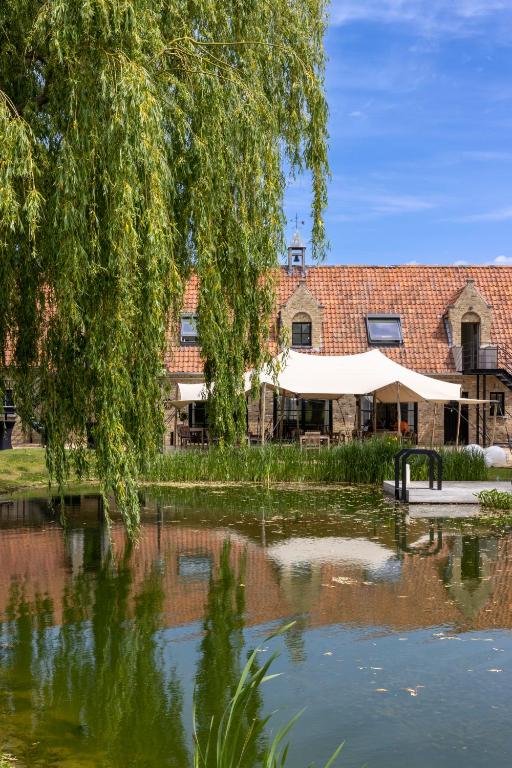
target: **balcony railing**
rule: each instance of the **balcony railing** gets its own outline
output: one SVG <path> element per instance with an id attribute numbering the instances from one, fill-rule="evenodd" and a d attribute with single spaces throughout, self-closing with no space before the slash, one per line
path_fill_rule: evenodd
<path id="1" fill-rule="evenodd" d="M 478 348 L 470 349 L 459 346 L 452 347 L 452 353 L 456 369 L 459 372 L 475 370 L 495 370 L 501 368 L 508 368 L 511 362 L 499 345 L 486 345 Z"/>

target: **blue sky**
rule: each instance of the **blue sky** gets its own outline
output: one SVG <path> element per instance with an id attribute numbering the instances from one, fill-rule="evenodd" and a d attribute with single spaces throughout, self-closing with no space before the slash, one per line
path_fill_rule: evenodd
<path id="1" fill-rule="evenodd" d="M 326 46 L 329 59 L 326 79 L 330 116 L 330 161 L 332 174 L 326 222 L 330 248 L 326 263 L 402 264 L 410 262 L 444 264 L 512 263 L 512 0 L 332 0 Z M 295 214 L 307 221 L 302 232 L 307 240 L 310 198 L 308 180 L 303 178 L 291 184 L 285 201 L 290 235 Z"/>

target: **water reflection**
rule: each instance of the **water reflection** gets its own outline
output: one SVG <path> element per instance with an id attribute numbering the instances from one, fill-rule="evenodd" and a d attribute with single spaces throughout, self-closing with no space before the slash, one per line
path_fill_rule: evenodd
<path id="1" fill-rule="evenodd" d="M 235 693 L 243 666 L 246 660 L 243 655 L 244 647 L 243 633 L 245 608 L 246 553 L 242 552 L 240 558 L 232 557 L 231 539 L 226 539 L 223 544 L 217 577 L 211 577 L 207 596 L 203 626 L 204 635 L 200 646 L 200 653 L 196 676 L 196 692 L 195 696 L 197 732 L 204 755 L 209 738 L 214 744 L 217 737 L 218 729 L 224 710 Z M 239 726 L 239 742 L 244 745 L 250 728 L 258 728 L 257 723 L 262 724 L 261 699 L 257 694 L 246 709 L 244 720 Z M 253 768 L 261 755 L 261 745 L 250 745 L 245 751 L 241 768 Z M 210 750 L 211 767 L 217 766 L 215 750 Z"/>
<path id="2" fill-rule="evenodd" d="M 186 491 L 144 500 L 146 522 L 137 548 L 127 547 L 121 525 L 103 526 L 99 496 L 69 498 L 66 527 L 60 527 L 60 510 L 41 498 L 0 504 L 0 748 L 10 749 L 27 766 L 166 766 L 186 768 L 191 765 L 190 698 L 195 687 L 198 731 L 203 742 L 232 695 L 249 650 L 247 640 L 255 629 L 294 619 L 296 624 L 284 638 L 285 653 L 297 675 L 319 677 L 318 651 L 310 642 L 314 632 L 336 627 L 349 633 L 354 627 L 384 636 L 442 626 L 454 633 L 512 627 L 512 609 L 506 586 L 511 575 L 512 535 L 445 521 L 409 521 L 374 495 L 355 498 L 349 492 L 323 495 L 320 506 L 318 492 L 263 494 L 248 490 L 225 493 Z M 254 723 L 262 723 L 268 712 L 263 699 L 256 699 L 241 728 L 242 735 Z M 257 767 L 262 744 L 247 754 L 244 768 Z M 312 701 L 292 699 L 292 712 Z M 331 743 L 351 735 L 344 731 L 332 734 Z M 178 643 L 175 631 L 187 627 L 187 636 Z M 323 693 L 311 688 L 313 702 Z M 343 702 L 343 687 L 340 683 L 338 707 Z"/>
<path id="3" fill-rule="evenodd" d="M 66 561 L 73 578 L 65 579 L 56 619 L 54 599 L 19 574 L 10 583 L 4 621 L 0 624 L 1 652 L 0 700 L 3 716 L 0 731 L 3 741 L 27 766 L 60 765 L 73 760 L 72 764 L 121 766 L 134 765 L 185 766 L 188 762 L 182 718 L 182 692 L 175 668 L 167 672 L 160 660 L 158 632 L 164 596 L 162 575 L 157 568 L 149 566 L 135 581 L 128 557 L 122 556 L 116 561 L 105 547 L 108 532 L 101 526 L 95 530 L 64 531 Z"/>

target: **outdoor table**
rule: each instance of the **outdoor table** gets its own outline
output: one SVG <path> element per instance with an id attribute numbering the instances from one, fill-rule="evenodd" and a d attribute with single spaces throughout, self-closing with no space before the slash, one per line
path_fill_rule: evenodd
<path id="1" fill-rule="evenodd" d="M 205 429 L 202 427 L 190 427 L 191 442 L 194 446 L 194 444 L 205 445 Z M 193 439 L 197 434 L 197 440 Z"/>
<path id="2" fill-rule="evenodd" d="M 300 448 L 306 447 L 307 448 L 312 447 L 316 447 L 320 448 L 322 444 L 329 448 L 330 440 L 329 435 L 315 434 L 317 435 L 307 434 L 300 436 Z"/>

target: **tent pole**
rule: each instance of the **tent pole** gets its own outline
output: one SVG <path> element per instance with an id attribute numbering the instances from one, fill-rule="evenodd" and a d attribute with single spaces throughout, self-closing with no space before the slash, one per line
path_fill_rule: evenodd
<path id="1" fill-rule="evenodd" d="M 401 437 L 401 431 L 400 427 L 401 421 L 401 416 L 400 393 L 400 382 L 397 382 L 397 434 L 400 439 Z"/>
<path id="2" fill-rule="evenodd" d="M 376 393 L 374 390 L 373 397 L 373 435 L 376 436 L 377 428 L 377 400 Z"/>
<path id="3" fill-rule="evenodd" d="M 282 394 L 280 397 L 280 414 L 279 431 L 279 435 L 280 441 L 281 443 L 283 438 L 284 424 L 284 412 L 285 400 L 285 396 Z"/>
<path id="4" fill-rule="evenodd" d="M 459 400 L 458 405 L 458 413 L 457 422 L 456 443 L 456 448 L 460 447 L 459 446 L 460 431 L 461 419 L 461 404 Z"/>
<path id="5" fill-rule="evenodd" d="M 432 426 L 431 441 L 431 448 L 433 447 L 434 441 L 435 428 L 436 424 L 437 408 L 437 401 L 434 405 L 434 410 Z"/>
<path id="6" fill-rule="evenodd" d="M 260 401 L 261 411 L 261 444 L 263 445 L 265 442 L 265 410 L 266 404 L 265 400 L 266 390 L 266 385 L 267 384 L 263 383 L 261 389 Z"/>

